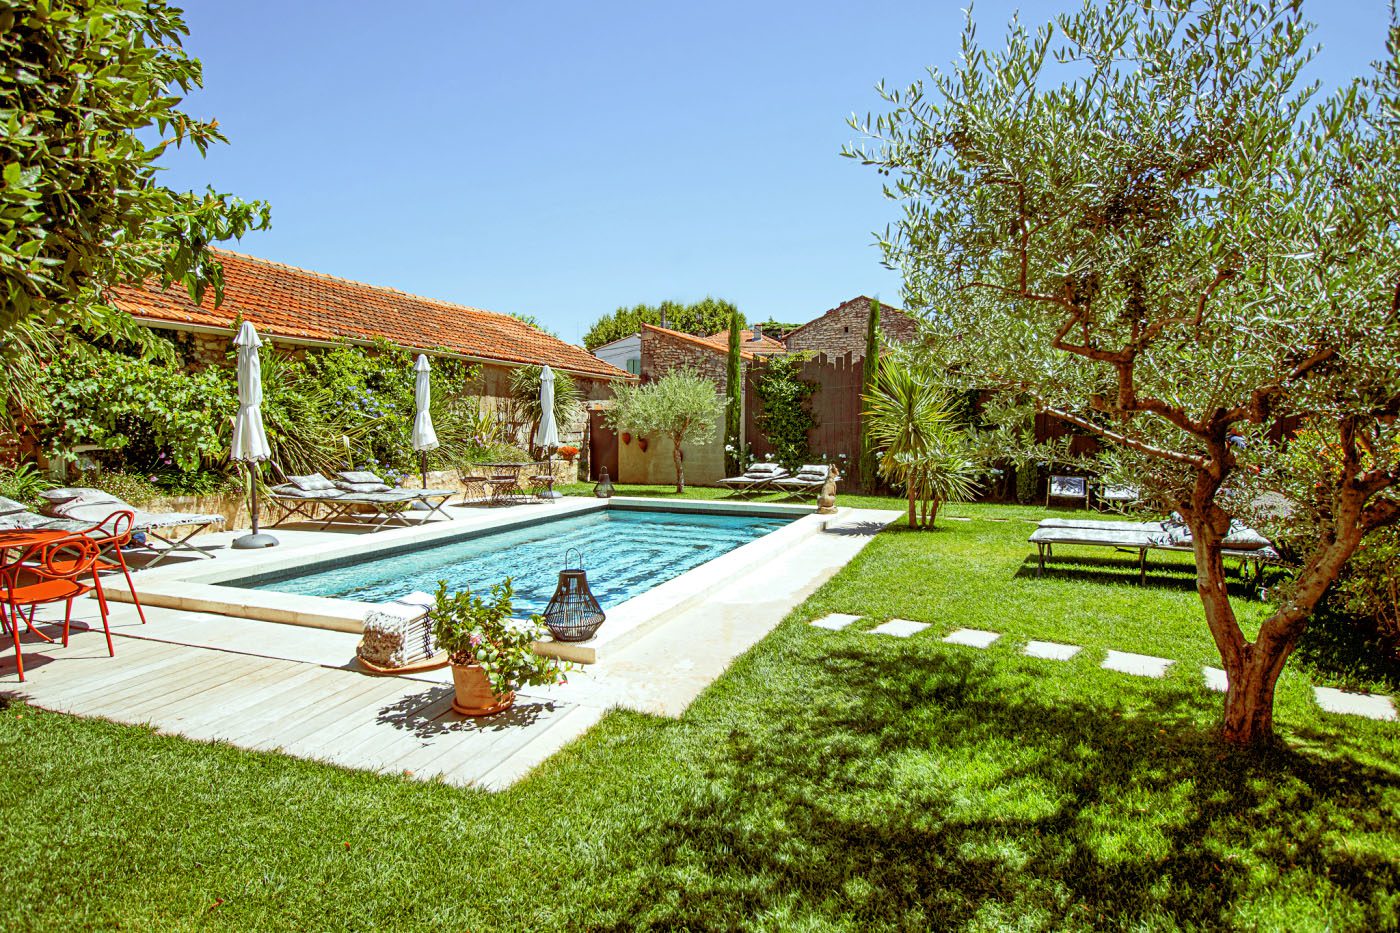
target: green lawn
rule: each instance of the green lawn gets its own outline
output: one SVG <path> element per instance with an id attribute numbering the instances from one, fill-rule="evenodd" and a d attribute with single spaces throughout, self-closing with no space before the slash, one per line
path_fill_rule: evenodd
<path id="1" fill-rule="evenodd" d="M 423 928 L 490 930 L 679 928 L 792 930 L 1395 929 L 1400 918 L 1400 726 L 1320 713 L 1301 674 L 1287 671 L 1279 689 L 1280 748 L 1255 757 L 1225 751 L 1212 737 L 1220 699 L 1199 686 L 1199 665 L 1215 660 L 1185 565 L 1155 573 L 1147 589 L 1134 586 L 1132 561 L 1094 552 L 1037 580 L 1025 540 L 1037 508 L 955 505 L 937 532 L 888 531 L 713 685 L 678 722 L 618 711 L 511 791 L 489 795 L 198 744 L 12 705 L 0 715 L 0 851 L 6 866 L 0 928 L 316 929 Z M 831 610 L 866 614 L 865 629 L 893 615 L 933 624 L 909 640 L 818 630 L 804 623 Z M 1173 657 L 1180 662 L 1163 681 L 1146 681 L 1096 667 L 1107 647 Z M 1016 653 L 1024 638 L 1071 642 L 1088 649 L 1071 662 L 1032 661 Z M 942 645 L 938 636 L 962 625 L 1006 634 L 987 652 Z"/>

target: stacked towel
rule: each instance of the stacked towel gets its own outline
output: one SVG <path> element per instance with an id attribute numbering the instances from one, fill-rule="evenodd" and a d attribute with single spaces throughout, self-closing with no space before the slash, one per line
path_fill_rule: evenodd
<path id="1" fill-rule="evenodd" d="M 433 634 L 428 612 L 435 603 L 434 597 L 418 590 L 385 604 L 368 614 L 363 625 L 363 636 L 357 648 L 357 656 L 380 668 L 397 668 L 429 660 L 439 653 Z"/>

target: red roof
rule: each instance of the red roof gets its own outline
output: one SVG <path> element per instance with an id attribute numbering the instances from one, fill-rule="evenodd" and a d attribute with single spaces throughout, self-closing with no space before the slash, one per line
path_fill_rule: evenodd
<path id="1" fill-rule="evenodd" d="M 712 337 L 703 337 L 646 323 L 641 323 L 642 330 L 656 332 L 706 350 L 723 355 L 728 353 L 727 335 L 724 343 L 716 343 Z M 755 356 L 751 352 L 741 349 L 741 358 L 747 360 L 753 360 Z"/>
<path id="2" fill-rule="evenodd" d="M 211 250 L 224 268 L 224 302 L 215 309 L 211 289 L 197 306 L 180 285 L 163 291 L 153 286 L 115 286 L 108 297 L 114 306 L 136 317 L 175 326 L 188 325 L 231 329 L 238 315 L 271 336 L 318 341 L 385 339 L 404 347 L 431 351 L 441 349 L 473 358 L 519 364 L 544 365 L 605 379 L 631 379 L 627 373 L 582 349 L 507 315 L 412 295 L 393 289 L 363 284 L 225 250 Z"/>
<path id="3" fill-rule="evenodd" d="M 784 343 L 765 334 L 757 341 L 754 340 L 754 331 L 747 329 L 740 331 L 741 341 L 741 350 L 761 354 L 786 353 L 786 347 Z M 724 348 L 727 353 L 729 342 L 729 330 L 726 329 L 704 338 L 708 342 L 716 344 Z"/>

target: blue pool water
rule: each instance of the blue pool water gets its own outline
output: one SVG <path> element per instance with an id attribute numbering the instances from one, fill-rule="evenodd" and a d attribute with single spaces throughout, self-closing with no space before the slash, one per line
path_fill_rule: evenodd
<path id="1" fill-rule="evenodd" d="M 440 580 L 446 580 L 451 590 L 485 590 L 492 584 L 512 576 L 515 589 L 514 611 L 519 614 L 543 611 L 555 590 L 568 548 L 581 550 L 591 589 L 605 610 L 787 524 L 792 519 L 674 512 L 627 511 L 610 509 L 586 515 L 540 522 L 525 528 L 493 533 L 314 572 L 280 574 L 247 581 L 229 581 L 227 585 L 296 594 L 385 603 L 416 590 L 434 593 Z"/>

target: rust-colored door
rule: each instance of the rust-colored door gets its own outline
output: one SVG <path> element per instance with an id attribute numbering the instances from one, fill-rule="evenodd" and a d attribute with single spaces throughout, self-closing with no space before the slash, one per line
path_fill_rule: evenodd
<path id="1" fill-rule="evenodd" d="M 606 425 L 601 411 L 593 411 L 588 414 L 590 418 L 589 433 L 589 480 L 596 481 L 600 478 L 600 470 L 606 469 L 611 479 L 616 482 L 618 478 L 619 448 L 617 433 Z"/>

